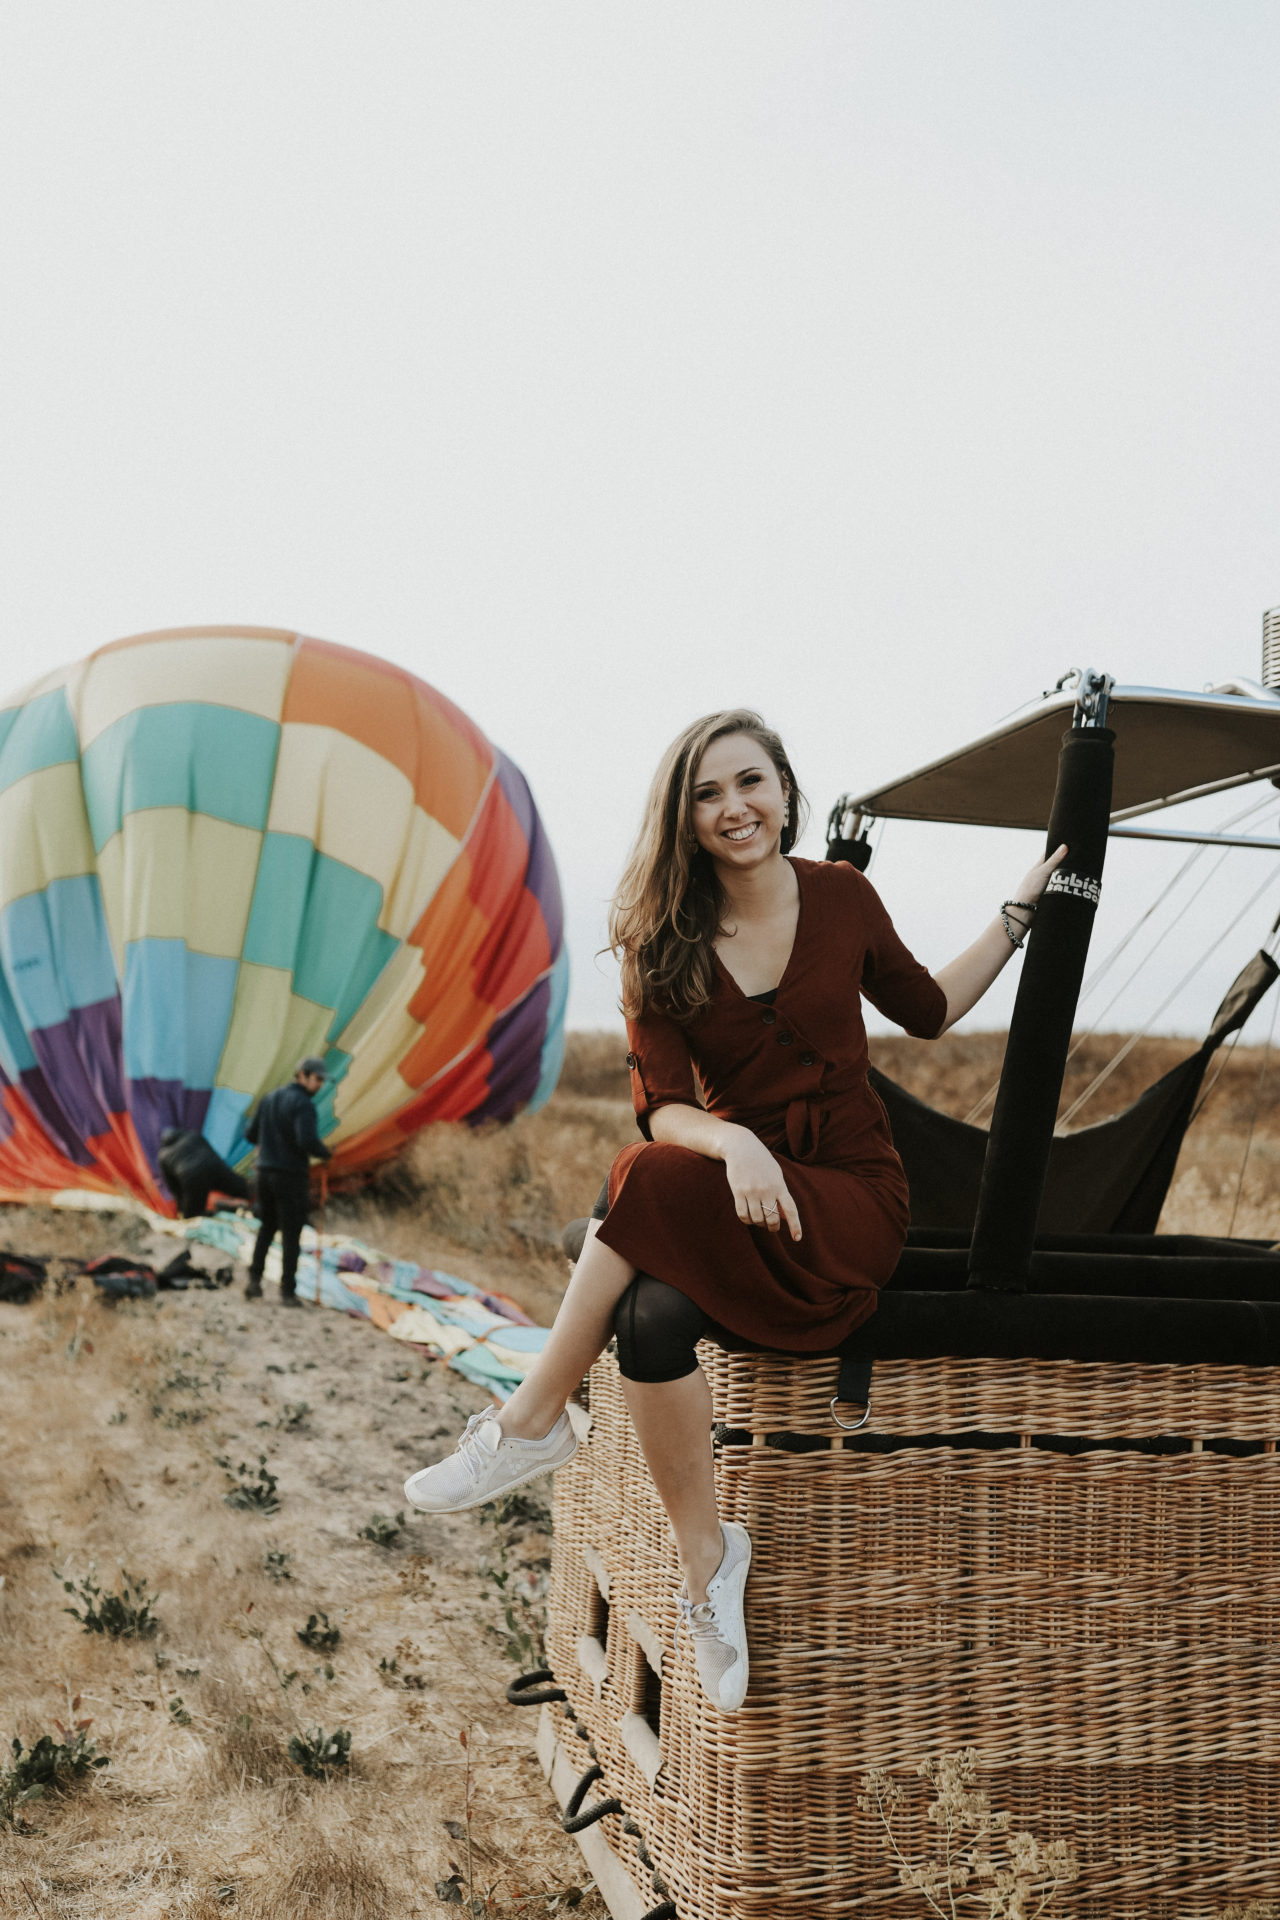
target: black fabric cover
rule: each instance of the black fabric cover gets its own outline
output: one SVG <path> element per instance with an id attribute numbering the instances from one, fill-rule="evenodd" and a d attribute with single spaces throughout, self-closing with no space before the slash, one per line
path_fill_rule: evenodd
<path id="1" fill-rule="evenodd" d="M 1233 981 L 1200 1048 L 1149 1087 L 1131 1106 L 1106 1121 L 1052 1139 L 1039 1218 L 1037 1246 L 1047 1233 L 1154 1233 L 1208 1062 L 1225 1037 L 1243 1025 L 1280 972 L 1273 958 L 1260 951 Z M 872 1068 L 870 1080 L 886 1106 L 894 1139 L 909 1178 L 912 1228 L 973 1229 L 989 1135 L 987 1131 L 939 1113 Z"/>
<path id="2" fill-rule="evenodd" d="M 1114 758 L 1114 733 L 1104 727 L 1073 729 L 1064 735 L 1045 852 L 1065 844 L 1070 851 L 1041 894 L 1017 990 L 976 1208 L 970 1263 L 970 1284 L 975 1287 L 1018 1290 L 1025 1286 L 1047 1172 L 1056 1112 L 1089 945 L 1107 847 Z"/>
<path id="3" fill-rule="evenodd" d="M 1076 1242 L 1063 1235 L 1052 1248 L 1037 1248 L 1032 1257 L 1028 1279 L 1028 1291 L 1039 1294 L 1063 1293 L 1078 1296 L 1122 1296 L 1136 1299 L 1269 1300 L 1280 1303 L 1280 1251 L 1248 1242 L 1242 1255 L 1239 1243 L 1172 1235 L 1166 1243 L 1147 1236 L 1081 1236 Z M 908 1242 L 890 1283 L 892 1291 L 937 1294 L 963 1289 L 966 1283 L 967 1249 L 926 1247 Z"/>
<path id="4" fill-rule="evenodd" d="M 941 1294 L 893 1287 L 882 1293 L 877 1313 L 855 1332 L 842 1351 L 858 1358 L 1002 1358 L 1183 1365 L 1217 1364 L 1256 1367 L 1280 1365 L 1280 1299 L 1202 1299 L 1173 1296 L 1161 1298 L 1059 1293 L 1003 1293 L 962 1287 Z"/>
<path id="5" fill-rule="evenodd" d="M 1014 1358 L 1159 1364 L 1280 1365 L 1280 1252 L 1267 1243 L 1181 1235 L 1049 1234 L 1041 1239 L 1031 1260 L 1027 1293 L 1018 1295 L 968 1289 L 968 1233 L 913 1228 L 893 1278 L 881 1294 L 876 1314 L 843 1344 L 842 1399 L 865 1399 L 865 1375 L 854 1375 L 853 1366 L 880 1358 Z M 567 1225 L 563 1240 L 570 1259 L 577 1259 L 589 1222 L 583 1218 Z"/>

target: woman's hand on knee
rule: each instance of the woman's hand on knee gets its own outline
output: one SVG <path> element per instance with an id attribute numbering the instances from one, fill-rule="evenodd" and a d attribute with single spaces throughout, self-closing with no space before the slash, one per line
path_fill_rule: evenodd
<path id="1" fill-rule="evenodd" d="M 738 1216 L 745 1224 L 761 1226 L 777 1234 L 785 1221 L 792 1240 L 798 1242 L 802 1236 L 798 1212 L 777 1160 L 750 1130 L 736 1127 L 725 1153 L 726 1171 Z"/>

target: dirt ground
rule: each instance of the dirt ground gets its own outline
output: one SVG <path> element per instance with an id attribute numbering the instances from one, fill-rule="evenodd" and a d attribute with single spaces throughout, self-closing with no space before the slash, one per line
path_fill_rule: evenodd
<path id="1" fill-rule="evenodd" d="M 109 1764 L 66 1789 L 0 1814 L 0 1913 L 76 1920 L 402 1920 L 474 1907 L 492 1920 L 573 1910 L 584 1920 L 605 1916 L 575 1843 L 563 1835 L 532 1755 L 533 1714 L 505 1703 L 507 1681 L 535 1661 L 549 1526 L 540 1498 L 445 1520 L 408 1516 L 384 1545 L 361 1534 L 404 1513 L 403 1476 L 444 1453 L 483 1392 L 350 1317 L 244 1301 L 238 1289 L 196 1290 L 110 1306 L 69 1264 L 106 1251 L 147 1255 L 146 1228 L 129 1216 L 0 1209 L 0 1245 L 56 1258 L 44 1293 L 26 1305 L 0 1304 L 0 1364 L 7 1445 L 0 1506 L 0 1738 L 32 1746 L 78 1721 Z M 563 1221 L 588 1210 L 613 1152 L 635 1137 L 618 1037 L 574 1035 L 563 1082 L 547 1108 L 504 1129 L 434 1128 L 374 1184 L 328 1201 L 327 1226 L 510 1293 L 538 1319 L 550 1319 L 567 1275 L 557 1236 Z M 1238 1233 L 1280 1236 L 1275 1173 L 1279 1080 L 1259 1050 L 1239 1048 L 1191 1133 L 1162 1225 L 1173 1230 Z M 965 1114 L 998 1071 L 1003 1037 L 976 1034 L 936 1043 L 876 1042 L 883 1069 L 948 1111 Z M 134 1638 L 87 1631 L 66 1610 L 93 1569 L 103 1590 L 118 1589 L 123 1569 L 153 1595 L 157 1632 Z M 1185 1042 L 1151 1040 L 1136 1050 L 1088 1120 L 1125 1101 L 1190 1049 Z M 350 1761 L 310 1778 L 297 1757 L 317 1734 L 350 1734 Z M 262 1455 L 277 1510 L 227 1504 L 226 1495 L 257 1486 Z M 1082 1056 L 1074 1085 L 1098 1063 Z"/>
<path id="2" fill-rule="evenodd" d="M 247 1305 L 238 1291 L 188 1291 L 109 1307 L 83 1280 L 28 1306 L 0 1305 L 9 1471 L 0 1505 L 0 1691 L 5 1735 L 15 1728 L 29 1750 L 39 1735 L 81 1718 L 111 1765 L 65 1793 L 17 1810 L 24 1831 L 0 1830 L 0 1911 L 58 1916 L 253 1916 L 253 1920 L 445 1914 L 467 1881 L 468 1823 L 474 1895 L 486 1915 L 538 1914 L 568 1907 L 588 1878 L 577 1846 L 560 1832 L 531 1752 L 533 1714 L 508 1706 L 503 1690 L 514 1673 L 497 1588 L 476 1571 L 485 1561 L 524 1584 L 533 1612 L 546 1561 L 545 1520 L 496 1526 L 491 1515 L 409 1518 L 388 1546 L 359 1536 L 377 1513 L 395 1522 L 405 1473 L 441 1453 L 484 1394 L 380 1335 L 366 1323 L 324 1310 L 285 1313 L 275 1297 Z M 154 1637 L 115 1639 L 81 1629 L 53 1569 L 76 1585 L 93 1566 L 104 1590 L 117 1586 L 121 1566 L 158 1594 Z M 316 1728 L 351 1732 L 351 1764 L 313 1780 L 288 1758 L 289 1740 Z M 256 1479 L 263 1454 L 280 1504 L 272 1514 L 226 1506 L 233 1485 Z M 590 1890 L 575 1908 L 583 1920 L 605 1913 Z M 316 1646 L 298 1641 L 313 1614 Z"/>

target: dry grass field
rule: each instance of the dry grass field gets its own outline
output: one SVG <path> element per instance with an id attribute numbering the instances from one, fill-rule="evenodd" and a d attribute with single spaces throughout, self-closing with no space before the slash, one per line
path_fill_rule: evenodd
<path id="1" fill-rule="evenodd" d="M 409 1518 L 381 1542 L 375 1513 L 395 1524 L 404 1472 L 441 1454 L 483 1393 L 352 1319 L 203 1289 L 111 1306 L 56 1260 L 45 1292 L 27 1305 L 0 1305 L 7 1467 L 0 1491 L 0 1734 L 29 1754 L 43 1734 L 74 1749 L 76 1721 L 108 1765 L 22 1806 L 0 1797 L 0 1913 L 75 1920 L 403 1920 L 464 1908 L 469 1869 L 476 1910 L 498 1920 L 572 1910 L 583 1920 L 604 1915 L 573 1842 L 562 1836 L 530 1752 L 533 1716 L 504 1702 L 514 1652 L 527 1666 L 548 1546 L 540 1501 L 520 1501 L 506 1517 Z M 372 1187 L 331 1201 L 328 1225 L 509 1292 L 540 1319 L 551 1316 L 566 1274 L 555 1240 L 563 1220 L 588 1210 L 613 1151 L 634 1137 L 618 1037 L 579 1034 L 550 1106 L 504 1130 L 436 1129 Z M 1235 1052 L 1190 1136 L 1163 1225 L 1210 1234 L 1228 1229 L 1262 1061 L 1255 1049 Z M 999 1071 L 1000 1036 L 960 1036 L 935 1044 L 877 1042 L 877 1063 L 917 1093 L 965 1114 Z M 135 1220 L 12 1208 L 0 1212 L 3 1244 L 72 1261 L 105 1251 L 146 1252 Z M 1277 1078 L 1264 1088 L 1235 1232 L 1279 1237 Z M 93 1568 L 104 1592 L 119 1588 L 123 1569 L 154 1596 L 155 1633 L 116 1636 L 84 1629 L 53 1570 L 78 1588 Z M 1163 1039 L 1142 1043 L 1107 1089 L 1117 1105 L 1188 1050 Z M 306 1763 L 317 1734 L 351 1736 L 346 1764 Z M 1103 1039 L 1072 1069 L 1075 1089 L 1112 1049 Z M 254 1505 L 261 1458 L 275 1487 L 266 1512 Z"/>

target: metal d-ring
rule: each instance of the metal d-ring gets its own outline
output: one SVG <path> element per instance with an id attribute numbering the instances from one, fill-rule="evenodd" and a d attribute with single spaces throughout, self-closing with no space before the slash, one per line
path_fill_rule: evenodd
<path id="1" fill-rule="evenodd" d="M 831 1416 L 835 1425 L 844 1432 L 856 1432 L 866 1425 L 870 1418 L 871 1412 L 871 1402 L 869 1396 L 862 1417 L 856 1423 L 849 1423 L 841 1420 L 836 1412 L 836 1408 L 840 1403 L 838 1396 L 832 1398 L 830 1405 Z"/>

